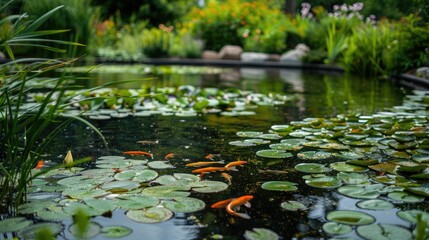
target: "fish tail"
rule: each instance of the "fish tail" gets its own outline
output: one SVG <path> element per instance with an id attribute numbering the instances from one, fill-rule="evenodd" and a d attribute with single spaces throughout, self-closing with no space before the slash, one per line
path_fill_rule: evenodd
<path id="1" fill-rule="evenodd" d="M 236 213 L 232 215 L 234 215 L 245 219 L 251 219 L 250 215 L 249 215 L 245 213 L 241 213 L 233 212 Z"/>
<path id="2" fill-rule="evenodd" d="M 225 168 L 227 169 L 225 170 L 232 171 L 238 171 L 238 169 L 234 166 L 232 167 Z"/>

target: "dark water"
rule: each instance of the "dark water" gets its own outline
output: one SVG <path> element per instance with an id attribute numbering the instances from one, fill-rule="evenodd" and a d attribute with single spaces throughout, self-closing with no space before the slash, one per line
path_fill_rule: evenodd
<path id="1" fill-rule="evenodd" d="M 226 239 L 243 239 L 244 232 L 253 228 L 269 228 L 285 239 L 305 237 L 325 237 L 319 227 L 325 222 L 324 217 L 327 212 L 336 209 L 355 209 L 356 200 L 345 197 L 332 190 L 320 190 L 305 185 L 301 179 L 302 174 L 294 173 L 278 175 L 260 173 L 258 169 L 288 170 L 298 163 L 298 158 L 285 161 L 265 159 L 256 156 L 255 152 L 268 146 L 246 148 L 229 145 L 228 141 L 240 140 L 235 133 L 239 131 L 258 131 L 267 132 L 274 124 L 287 124 L 291 121 L 303 119 L 307 117 L 332 117 L 342 113 L 354 113 L 371 114 L 389 107 L 401 104 L 403 97 L 409 90 L 396 85 L 393 81 L 361 78 L 339 74 L 323 74 L 293 70 L 276 70 L 242 69 L 220 74 L 186 75 L 164 75 L 155 80 L 133 83 L 120 86 L 126 88 L 139 88 L 142 84 L 160 86 L 177 86 L 187 84 L 202 87 L 232 87 L 264 93 L 298 94 L 298 99 L 281 106 L 273 107 L 264 106 L 255 109 L 256 115 L 251 116 L 231 117 L 211 114 L 188 118 L 172 116 L 131 117 L 106 121 L 93 121 L 94 125 L 98 127 L 107 139 L 109 149 L 104 148 L 101 141 L 95 133 L 80 124 L 73 124 L 66 130 L 61 138 L 52 145 L 51 152 L 52 161 L 61 161 L 68 148 L 73 150 L 75 158 L 90 156 L 94 158 L 109 155 L 118 155 L 127 150 L 141 150 L 153 153 L 155 160 L 162 160 L 166 154 L 173 153 L 179 156 L 170 161 L 177 168 L 158 172 L 162 175 L 176 172 L 190 173 L 191 169 L 184 166 L 187 160 L 202 161 L 207 154 L 220 154 L 226 162 L 242 159 L 252 162 L 235 172 L 230 172 L 233 178 L 231 186 L 223 192 L 202 194 L 194 193 L 189 196 L 203 200 L 208 205 L 204 211 L 186 214 L 176 214 L 173 219 L 159 224 L 141 224 L 128 219 L 122 210 L 116 210 L 110 218 L 100 216 L 92 219 L 104 226 L 115 225 L 123 225 L 133 228 L 133 234 L 123 239 L 209 239 L 212 234 L 221 234 Z M 253 218 L 249 220 L 232 217 L 223 209 L 209 209 L 211 204 L 224 199 L 240 196 L 246 194 L 254 195 L 251 208 L 247 212 Z M 277 192 L 264 190 L 260 187 L 263 182 L 276 180 L 300 182 L 297 192 Z M 282 210 L 280 204 L 287 200 L 300 200 L 312 202 L 312 210 L 293 212 Z M 383 211 L 383 216 L 377 216 L 377 211 L 368 211 L 377 217 L 377 223 L 398 224 L 409 227 L 407 223 L 395 216 L 395 209 L 391 211 Z M 116 79 L 136 79 L 146 77 L 138 74 L 92 74 L 97 80 L 89 85 Z M 225 181 L 218 172 L 204 176 L 208 180 Z M 137 141 L 158 141 L 158 144 L 142 145 Z M 69 239 L 74 238 L 65 232 L 65 237 Z"/>

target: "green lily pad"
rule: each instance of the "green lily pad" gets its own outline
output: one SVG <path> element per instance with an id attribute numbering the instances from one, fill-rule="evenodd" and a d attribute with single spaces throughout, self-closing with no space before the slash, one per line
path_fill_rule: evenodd
<path id="1" fill-rule="evenodd" d="M 115 180 L 122 181 L 126 180 L 130 180 L 136 175 L 136 171 L 130 170 L 126 171 L 123 171 L 118 173 L 114 175 Z"/>
<path id="2" fill-rule="evenodd" d="M 138 188 L 140 186 L 139 182 L 131 181 L 115 181 L 107 183 L 106 183 L 99 187 L 102 189 L 113 192 L 123 192 Z"/>
<path id="3" fill-rule="evenodd" d="M 270 140 L 258 139 L 246 139 L 242 142 L 249 143 L 250 143 L 258 145 L 262 144 L 266 144 L 270 143 Z"/>
<path id="4" fill-rule="evenodd" d="M 36 239 L 37 234 L 41 233 L 41 232 L 45 233 L 49 232 L 49 236 L 54 240 L 55 236 L 62 232 L 64 228 L 62 224 L 56 223 L 39 223 L 27 227 L 19 232 L 18 235 L 21 239 Z M 44 237 L 48 237 L 45 234 Z"/>
<path id="5" fill-rule="evenodd" d="M 169 200 L 164 201 L 163 200 L 162 205 L 167 208 L 174 212 L 188 213 L 203 210 L 205 207 L 205 203 L 199 199 L 187 197 L 179 197 L 181 198 L 176 198 Z"/>
<path id="6" fill-rule="evenodd" d="M 398 201 L 410 203 L 423 202 L 425 198 L 425 197 L 417 195 L 411 193 L 403 192 L 392 192 L 388 194 L 388 198 Z"/>
<path id="7" fill-rule="evenodd" d="M 325 232 L 330 235 L 336 235 L 347 234 L 351 232 L 352 231 L 352 227 L 351 226 L 335 222 L 328 222 L 324 224 L 323 224 L 322 228 L 324 232 Z"/>
<path id="8" fill-rule="evenodd" d="M 243 236 L 247 240 L 276 240 L 280 239 L 278 234 L 269 229 L 263 228 L 253 228 L 252 231 L 246 230 Z"/>
<path id="9" fill-rule="evenodd" d="M 290 133 L 289 132 L 289 136 L 297 138 L 301 138 L 312 135 L 313 133 L 301 130 L 296 130 L 294 131 Z"/>
<path id="10" fill-rule="evenodd" d="M 257 137 L 260 138 L 268 140 L 275 140 L 283 138 L 281 136 L 277 134 L 272 133 L 270 134 L 262 134 Z"/>
<path id="11" fill-rule="evenodd" d="M 0 233 L 4 233 L 20 231 L 20 230 L 24 229 L 29 226 L 33 223 L 31 220 L 27 220 L 23 217 L 14 217 L 16 218 L 12 218 L 1 220 L 0 223 Z"/>
<path id="12" fill-rule="evenodd" d="M 313 163 L 299 163 L 301 164 L 297 164 L 294 168 L 298 171 L 306 173 L 319 173 L 330 172 L 332 169 L 329 168 L 324 166 L 323 164 Z"/>
<path id="13" fill-rule="evenodd" d="M 406 190 L 415 194 L 426 197 L 429 197 L 429 186 L 427 185 L 423 185 L 419 187 L 410 187 L 406 188 Z"/>
<path id="14" fill-rule="evenodd" d="M 286 181 L 269 181 L 264 183 L 263 183 L 261 187 L 262 189 L 274 191 L 295 191 L 299 188 L 296 187 L 297 184 L 292 182 Z"/>
<path id="15" fill-rule="evenodd" d="M 153 180 L 158 177 L 158 173 L 156 171 L 152 170 L 144 169 L 145 170 L 141 170 L 137 171 L 135 177 L 131 180 L 142 183 L 143 182 L 148 182 Z"/>
<path id="16" fill-rule="evenodd" d="M 236 135 L 240 137 L 249 138 L 254 138 L 258 137 L 264 133 L 262 132 L 251 131 L 248 131 L 244 132 L 237 132 Z"/>
<path id="17" fill-rule="evenodd" d="M 299 159 L 306 160 L 323 160 L 328 158 L 331 157 L 331 153 L 320 151 L 307 151 L 305 152 L 301 152 L 297 154 L 297 156 Z"/>
<path id="18" fill-rule="evenodd" d="M 227 189 L 228 187 L 229 186 L 225 183 L 220 181 L 214 181 L 205 180 L 201 181 L 193 182 L 189 185 L 191 187 L 193 191 L 201 193 L 213 193 L 223 191 Z"/>
<path id="19" fill-rule="evenodd" d="M 407 210 L 403 211 L 399 211 L 397 212 L 397 216 L 404 220 L 414 224 L 417 224 L 418 220 L 417 221 L 417 216 L 420 215 L 422 216 L 422 220 L 428 222 L 429 220 L 429 213 L 424 211 L 418 210 Z"/>
<path id="20" fill-rule="evenodd" d="M 396 174 L 396 171 L 397 165 L 390 162 L 383 162 L 378 164 L 367 166 L 371 169 L 380 172 L 386 172 L 392 174 Z"/>
<path id="21" fill-rule="evenodd" d="M 364 154 L 352 151 L 342 151 L 342 152 L 334 154 L 334 156 L 339 157 L 337 158 L 348 160 L 352 160 L 361 159 L 365 157 L 365 155 Z"/>
<path id="22" fill-rule="evenodd" d="M 394 225 L 386 224 L 370 224 L 372 225 L 364 226 L 360 226 L 356 229 L 358 234 L 366 239 L 371 240 L 407 240 L 412 239 L 412 233 L 408 230 L 402 227 Z"/>
<path id="23" fill-rule="evenodd" d="M 350 146 L 339 143 L 324 143 L 319 145 L 319 148 L 325 149 L 342 150 L 346 150 L 350 149 Z M 352 152 L 344 152 L 347 154 L 342 154 L 334 155 L 341 158 L 342 158 L 351 159 L 349 158 L 354 158 L 357 156 L 350 154 Z"/>
<path id="24" fill-rule="evenodd" d="M 341 172 L 362 172 L 367 171 L 367 168 L 365 167 L 358 166 L 356 165 L 348 164 L 344 162 L 338 162 L 330 164 L 330 167 L 335 170 Z"/>
<path id="25" fill-rule="evenodd" d="M 306 142 L 308 141 L 304 139 L 285 139 L 280 141 L 280 142 L 283 146 L 282 145 L 283 150 L 290 150 L 295 151 L 301 149 L 302 147 L 301 145 Z"/>
<path id="26" fill-rule="evenodd" d="M 429 163 L 429 153 L 417 153 L 412 155 L 412 160 L 419 163 Z"/>
<path id="27" fill-rule="evenodd" d="M 310 179 L 305 181 L 306 184 L 313 187 L 317 188 L 328 189 L 336 188 L 342 185 L 342 182 L 335 177 L 323 177 L 319 178 L 312 178 Z"/>
<path id="28" fill-rule="evenodd" d="M 62 211 L 52 211 L 48 209 L 44 209 L 37 212 L 37 218 L 40 219 L 47 221 L 62 221 L 68 219 L 72 217 L 72 214 L 67 213 Z"/>
<path id="29" fill-rule="evenodd" d="M 354 173 L 340 172 L 337 174 L 337 178 L 346 184 L 353 185 L 363 184 L 368 183 L 368 176 L 364 174 L 358 173 Z"/>
<path id="30" fill-rule="evenodd" d="M 345 134 L 345 139 L 352 141 L 359 141 L 364 139 L 368 137 L 368 135 L 366 134 L 352 133 L 348 133 L 350 134 Z"/>
<path id="31" fill-rule="evenodd" d="M 74 224 L 69 227 L 69 230 L 72 235 L 79 239 L 88 239 L 97 236 L 101 231 L 101 227 L 99 224 L 94 222 L 90 222 L 86 227 L 87 228 L 85 232 L 80 231 L 80 230 L 77 224 Z"/>
<path id="32" fill-rule="evenodd" d="M 343 186 L 337 189 L 340 193 L 346 196 L 354 198 L 363 199 L 373 199 L 377 198 L 380 194 L 379 189 L 376 189 L 371 186 L 373 185 L 361 186 L 350 185 L 348 186 Z"/>
<path id="33" fill-rule="evenodd" d="M 55 203 L 51 201 L 33 201 L 20 205 L 18 208 L 18 213 L 24 214 L 28 214 L 35 213 L 51 206 L 55 205 Z"/>
<path id="34" fill-rule="evenodd" d="M 80 199 L 90 199 L 100 197 L 108 194 L 109 192 L 106 191 L 101 189 L 68 189 L 62 192 L 63 195 L 68 196 L 71 198 Z"/>
<path id="35" fill-rule="evenodd" d="M 162 169 L 175 168 L 174 166 L 165 161 L 150 161 L 152 162 L 148 162 L 148 166 L 153 169 Z"/>
<path id="36" fill-rule="evenodd" d="M 132 220 L 143 223 L 158 223 L 163 222 L 168 220 L 173 217 L 173 212 L 166 208 L 162 207 L 151 207 L 146 209 L 138 210 L 129 210 L 126 214 L 126 216 Z"/>
<path id="37" fill-rule="evenodd" d="M 291 200 L 289 200 L 281 203 L 281 207 L 286 210 L 292 211 L 305 210 L 309 208 L 302 203 L 297 201 Z"/>
<path id="38" fill-rule="evenodd" d="M 378 161 L 373 159 L 359 160 L 353 159 L 355 160 L 347 160 L 346 163 L 354 165 L 366 167 L 372 165 L 374 165 L 378 163 Z"/>
<path id="39" fill-rule="evenodd" d="M 366 225 L 375 222 L 375 218 L 368 214 L 362 212 L 356 211 L 341 210 L 337 210 L 331 212 L 326 215 L 327 220 L 339 223 L 356 226 L 359 225 Z"/>
<path id="40" fill-rule="evenodd" d="M 120 196 L 120 198 L 114 200 L 115 205 L 120 208 L 126 210 L 134 210 L 141 209 L 149 207 L 153 207 L 159 204 L 160 200 L 156 197 L 148 196 L 134 195 L 130 195 L 132 196 Z"/>
<path id="41" fill-rule="evenodd" d="M 408 153 L 403 150 L 386 149 L 384 149 L 383 152 L 385 154 L 388 156 L 395 158 L 408 159 L 412 158 L 411 157 Z"/>
<path id="42" fill-rule="evenodd" d="M 391 203 L 390 202 L 378 199 L 369 199 L 371 200 L 366 200 L 358 202 L 357 205 L 359 207 L 363 209 L 374 210 L 389 210 L 394 208 L 394 205 Z"/>
<path id="43" fill-rule="evenodd" d="M 241 147 L 248 147 L 255 146 L 256 144 L 252 142 L 240 141 L 232 141 L 228 143 L 231 145 Z"/>
<path id="44" fill-rule="evenodd" d="M 101 236 L 105 238 L 122 238 L 131 234 L 132 233 L 132 229 L 129 228 L 124 226 L 106 226 L 101 229 Z"/>
<path id="45" fill-rule="evenodd" d="M 150 196 L 160 198 L 166 199 L 180 197 L 186 197 L 190 195 L 190 187 L 184 186 L 153 186 L 155 187 L 150 187 L 143 189 L 142 194 L 142 195 L 146 196 Z"/>
<path id="46" fill-rule="evenodd" d="M 257 152 L 256 153 L 257 156 L 268 158 L 288 158 L 294 156 L 290 153 L 288 153 L 284 151 L 276 150 L 266 149 L 268 150 L 261 150 Z"/>
<path id="47" fill-rule="evenodd" d="M 292 131 L 294 127 L 289 125 L 275 125 L 271 126 L 271 129 L 277 132 L 290 132 Z"/>

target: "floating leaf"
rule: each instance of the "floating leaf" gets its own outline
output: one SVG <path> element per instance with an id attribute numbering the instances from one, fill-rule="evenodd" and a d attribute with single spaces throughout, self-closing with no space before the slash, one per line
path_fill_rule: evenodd
<path id="1" fill-rule="evenodd" d="M 240 141 L 232 141 L 228 143 L 231 145 L 241 147 L 248 147 L 255 146 L 256 144 L 252 142 Z"/>
<path id="2" fill-rule="evenodd" d="M 297 164 L 294 168 L 298 171 L 306 173 L 322 173 L 331 171 L 331 169 L 327 167 L 326 168 L 323 164 L 313 163 L 299 163 L 301 164 Z"/>
<path id="3" fill-rule="evenodd" d="M 388 196 L 389 198 L 394 200 L 403 202 L 412 203 L 420 202 L 424 201 L 425 197 L 417 195 L 411 193 L 403 192 L 392 192 L 388 194 Z"/>
<path id="4" fill-rule="evenodd" d="M 364 226 L 360 226 L 356 229 L 358 234 L 366 239 L 371 240 L 405 240 L 412 239 L 412 233 L 408 230 L 402 227 L 396 226 L 397 225 L 383 224 L 371 224 L 373 225 Z"/>
<path id="5" fill-rule="evenodd" d="M 63 231 L 63 225 L 62 225 L 58 223 L 39 223 L 27 227 L 19 232 L 18 235 L 21 239 L 37 239 L 37 237 L 38 233 L 42 231 L 45 233 L 45 232 L 49 232 L 50 235 L 53 239 L 57 235 Z M 44 237 L 48 237 L 45 234 Z"/>
<path id="6" fill-rule="evenodd" d="M 151 168 L 156 169 L 162 169 L 175 168 L 174 166 L 165 161 L 150 161 L 152 162 L 148 162 L 148 166 Z"/>
<path id="7" fill-rule="evenodd" d="M 162 205 L 167 208 L 174 212 L 178 212 L 185 213 L 195 212 L 201 210 L 205 208 L 205 203 L 199 199 L 187 197 L 179 197 L 181 198 L 176 198 L 169 200 L 164 201 L 163 200 Z"/>
<path id="8" fill-rule="evenodd" d="M 346 163 L 354 165 L 362 166 L 366 167 L 370 165 L 374 165 L 378 163 L 378 161 L 373 159 L 367 159 L 365 160 L 347 160 Z"/>
<path id="9" fill-rule="evenodd" d="M 299 159 L 306 160 L 323 160 L 328 158 L 331 157 L 331 154 L 327 152 L 319 151 L 308 151 L 304 152 L 301 152 L 297 154 L 297 156 Z"/>
<path id="10" fill-rule="evenodd" d="M 355 159 L 360 159 L 365 157 L 365 155 L 357 152 L 351 151 L 343 151 L 341 152 L 333 155 L 341 159 L 351 160 Z"/>
<path id="11" fill-rule="evenodd" d="M 268 140 L 275 140 L 283 138 L 280 135 L 276 134 L 262 134 L 257 137 L 260 138 Z"/>
<path id="12" fill-rule="evenodd" d="M 364 209 L 373 210 L 389 210 L 394 208 L 394 205 L 391 203 L 390 202 L 378 199 L 370 199 L 372 200 L 367 200 L 361 201 L 357 203 L 357 206 Z"/>
<path id="13" fill-rule="evenodd" d="M 192 187 L 192 190 L 196 192 L 205 193 L 211 193 L 223 191 L 227 189 L 228 187 L 228 185 L 226 183 L 218 181 L 211 181 L 205 180 L 203 181 L 193 182 L 188 186 Z"/>
<path id="14" fill-rule="evenodd" d="M 128 171 L 123 171 L 118 173 L 114 175 L 114 178 L 119 181 L 127 180 L 131 180 L 136 174 L 136 171 L 130 170 Z"/>
<path id="15" fill-rule="evenodd" d="M 253 228 L 252 231 L 246 230 L 244 234 L 244 238 L 247 240 L 278 240 L 279 238 L 278 234 L 269 229 L 261 228 Z"/>
<path id="16" fill-rule="evenodd" d="M 429 197 L 429 186 L 427 185 L 423 185 L 419 187 L 410 187 L 406 188 L 406 190 L 415 194 L 426 197 Z"/>
<path id="17" fill-rule="evenodd" d="M 88 239 L 97 236 L 101 231 L 101 227 L 98 223 L 92 222 L 88 222 L 90 223 L 86 226 L 86 230 L 87 231 L 83 232 L 79 229 L 78 224 L 74 224 L 69 227 L 69 230 L 72 235 L 79 239 Z"/>
<path id="18" fill-rule="evenodd" d="M 237 132 L 236 135 L 240 137 L 250 138 L 254 138 L 258 137 L 264 133 L 262 132 L 251 131 L 248 131 L 244 132 Z"/>
<path id="19" fill-rule="evenodd" d="M 190 191 L 189 193 L 190 187 L 180 186 L 153 186 L 155 187 L 150 187 L 143 189 L 142 194 L 142 195 L 146 196 L 150 196 L 160 198 L 166 199 L 180 197 L 186 197 L 190 195 Z"/>
<path id="20" fill-rule="evenodd" d="M 140 186 L 139 182 L 131 181 L 115 181 L 107 183 L 106 183 L 99 187 L 102 189 L 113 192 L 123 192 L 127 191 L 140 187 Z"/>
<path id="21" fill-rule="evenodd" d="M 351 148 L 350 147 L 346 145 L 338 143 L 324 143 L 319 145 L 319 148 L 326 149 L 342 150 L 346 150 Z M 356 155 L 350 153 L 353 153 L 351 152 L 344 152 L 344 153 L 336 155 L 335 156 L 346 159 L 352 159 L 356 158 Z"/>
<path id="22" fill-rule="evenodd" d="M 103 196 L 108 194 L 108 192 L 101 189 L 67 189 L 69 190 L 65 190 L 62 194 L 71 198 L 80 199 L 89 199 Z"/>
<path id="23" fill-rule="evenodd" d="M 286 181 L 269 181 L 264 183 L 263 183 L 261 187 L 263 189 L 275 191 L 295 191 L 299 188 L 296 187 L 297 184 L 292 182 Z"/>
<path id="24" fill-rule="evenodd" d="M 396 171 L 397 165 L 390 162 L 384 162 L 382 163 L 369 166 L 369 168 L 379 172 L 386 172 L 392 174 L 396 174 Z"/>
<path id="25" fill-rule="evenodd" d="M 344 172 L 363 172 L 367 170 L 367 168 L 365 167 L 358 166 L 356 165 L 348 164 L 344 162 L 336 162 L 336 163 L 329 164 L 331 168 L 337 171 Z"/>
<path id="26" fill-rule="evenodd" d="M 320 178 L 312 178 L 310 179 L 305 181 L 306 184 L 312 187 L 326 189 L 336 188 L 342 185 L 342 182 L 335 177 L 322 177 Z"/>
<path id="27" fill-rule="evenodd" d="M 277 132 L 288 132 L 292 131 L 294 127 L 289 125 L 275 125 L 271 126 L 271 129 Z"/>
<path id="28" fill-rule="evenodd" d="M 323 224 L 322 228 L 327 234 L 334 235 L 347 234 L 351 232 L 352 231 L 352 227 L 351 226 L 335 222 L 328 222 L 324 224 Z"/>
<path id="29" fill-rule="evenodd" d="M 327 214 L 326 218 L 327 220 L 339 223 L 350 225 L 366 225 L 375 222 L 375 218 L 368 214 L 361 212 L 357 211 L 337 210 L 331 212 Z"/>
<path id="30" fill-rule="evenodd" d="M 417 153 L 412 155 L 412 160 L 413 160 L 419 163 L 429 163 L 429 153 Z"/>
<path id="31" fill-rule="evenodd" d="M 72 214 L 69 214 L 62 211 L 53 211 L 46 209 L 45 209 L 37 212 L 37 218 L 47 221 L 62 221 L 66 219 L 68 219 L 72 217 Z"/>
<path id="32" fill-rule="evenodd" d="M 120 198 L 114 200 L 115 205 L 122 209 L 129 210 L 134 210 L 141 209 L 158 205 L 160 201 L 157 197 L 147 196 L 136 195 L 133 195 L 129 196 L 120 196 Z"/>
<path id="33" fill-rule="evenodd" d="M 270 143 L 270 140 L 258 139 L 246 139 L 242 142 L 255 144 L 259 145 L 262 144 L 266 144 Z"/>
<path id="34" fill-rule="evenodd" d="M 132 220 L 143 223 L 157 223 L 169 220 L 173 215 L 173 211 L 172 213 L 169 209 L 162 207 L 150 207 L 150 208 L 139 210 L 129 210 L 126 214 L 126 216 Z"/>
<path id="35" fill-rule="evenodd" d="M 420 215 L 422 216 L 422 220 L 428 222 L 429 220 L 429 213 L 419 210 L 407 210 L 403 211 L 398 211 L 397 213 L 398 217 L 399 217 L 404 220 L 414 224 L 417 224 L 417 216 Z"/>
<path id="36" fill-rule="evenodd" d="M 368 179 L 367 175 L 359 173 L 351 173 L 341 172 L 337 174 L 337 178 L 342 181 L 346 184 L 354 185 L 368 183 Z"/>
<path id="37" fill-rule="evenodd" d="M 305 210 L 308 208 L 303 204 L 302 203 L 297 201 L 289 200 L 290 201 L 286 201 L 282 203 L 281 202 L 281 207 L 286 210 L 292 211 Z"/>
<path id="38" fill-rule="evenodd" d="M 145 170 L 141 170 L 137 171 L 135 177 L 131 180 L 142 183 L 143 182 L 148 182 L 153 180 L 158 177 L 158 173 L 156 171 L 152 170 L 144 169 Z"/>
<path id="39" fill-rule="evenodd" d="M 105 238 L 122 238 L 131 234 L 132 233 L 132 229 L 129 228 L 124 226 L 105 226 L 107 227 L 102 227 L 101 232 L 101 236 Z"/>
<path id="40" fill-rule="evenodd" d="M 261 150 L 257 152 L 256 153 L 257 156 L 268 158 L 288 158 L 294 156 L 290 153 L 288 153 L 284 151 L 277 150 L 273 150 L 269 149 L 270 150 Z"/>
<path id="41" fill-rule="evenodd" d="M 33 223 L 31 220 L 27 220 L 23 217 L 14 217 L 16 218 L 12 218 L 1 220 L 0 223 L 0 233 L 2 233 L 15 232 L 23 229 L 29 226 Z"/>
<path id="42" fill-rule="evenodd" d="M 371 186 L 373 185 L 363 186 L 359 186 L 351 185 L 349 186 L 343 186 L 337 189 L 340 193 L 349 197 L 355 198 L 366 199 L 373 199 L 377 198 L 380 194 L 379 190 Z"/>
<path id="43" fill-rule="evenodd" d="M 55 203 L 51 201 L 33 201 L 20 205 L 18 208 L 18 212 L 22 214 L 26 214 L 35 213 L 49 207 L 53 205 L 55 205 Z"/>

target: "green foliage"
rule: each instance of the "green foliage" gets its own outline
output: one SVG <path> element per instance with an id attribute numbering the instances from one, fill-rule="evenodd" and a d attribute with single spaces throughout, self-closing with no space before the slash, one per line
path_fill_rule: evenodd
<path id="1" fill-rule="evenodd" d="M 158 28 L 145 29 L 141 35 L 141 39 L 143 47 L 143 52 L 145 56 L 152 57 L 167 57 L 169 49 L 173 38 L 173 34 L 171 33 L 172 29 L 171 27 L 165 27 L 163 24 L 162 27 Z"/>
<path id="2" fill-rule="evenodd" d="M 228 2 L 209 1 L 207 5 L 203 8 L 194 8 L 186 18 L 193 24 L 192 28 L 195 34 L 200 35 L 205 42 L 205 48 L 217 51 L 225 45 L 230 44 L 244 46 L 245 50 L 258 51 L 279 52 L 285 49 L 286 45 L 286 29 L 284 24 L 287 20 L 286 16 L 278 9 L 269 7 L 261 1 L 245 1 L 233 0 Z"/>
<path id="3" fill-rule="evenodd" d="M 56 0 L 40 0 L 36 1 L 30 0 L 23 0 L 23 10 L 33 19 L 37 19 L 45 13 L 59 6 L 63 6 L 65 7 L 58 11 L 49 18 L 45 22 L 40 28 L 45 30 L 60 29 L 65 29 L 69 31 L 54 36 L 56 40 L 73 41 L 78 42 L 84 45 L 88 44 L 92 28 L 91 26 L 93 13 L 89 5 L 89 1 L 78 1 Z M 73 50 L 78 55 L 82 55 L 86 48 L 78 48 Z M 39 50 L 38 54 L 43 55 L 48 53 Z M 49 54 L 52 56 L 57 57 L 62 55 L 54 54 Z M 31 51 L 33 56 L 35 53 L 33 49 L 29 50 L 26 51 Z M 59 47 L 58 45 L 54 43 L 50 46 Z"/>

